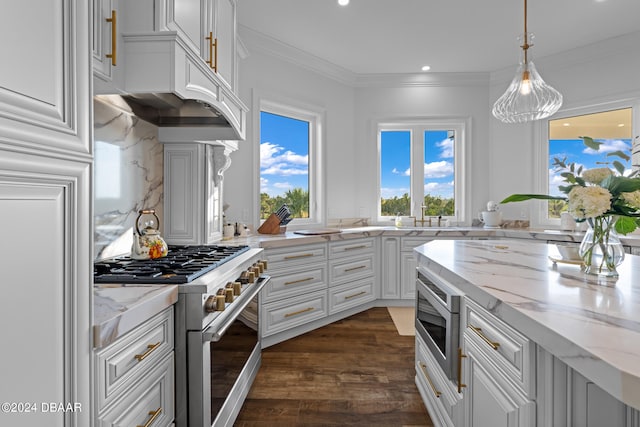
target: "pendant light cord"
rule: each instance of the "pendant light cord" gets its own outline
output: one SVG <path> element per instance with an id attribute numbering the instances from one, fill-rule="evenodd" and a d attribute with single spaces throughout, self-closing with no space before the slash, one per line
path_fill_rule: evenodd
<path id="1" fill-rule="evenodd" d="M 527 64 L 527 49 L 532 46 L 528 44 L 527 22 L 527 0 L 524 0 L 524 44 L 520 47 L 523 49 L 524 53 L 524 64 Z"/>

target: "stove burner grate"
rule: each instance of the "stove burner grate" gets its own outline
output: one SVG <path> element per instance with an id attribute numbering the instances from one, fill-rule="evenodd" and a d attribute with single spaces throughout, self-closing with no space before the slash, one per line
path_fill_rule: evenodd
<path id="1" fill-rule="evenodd" d="M 190 282 L 222 265 L 245 251 L 249 250 L 249 246 L 222 246 L 210 245 L 186 246 L 170 245 L 168 255 L 162 258 L 151 260 L 136 260 L 129 257 L 121 257 L 95 262 L 94 267 L 94 283 L 100 283 L 179 284 Z"/>

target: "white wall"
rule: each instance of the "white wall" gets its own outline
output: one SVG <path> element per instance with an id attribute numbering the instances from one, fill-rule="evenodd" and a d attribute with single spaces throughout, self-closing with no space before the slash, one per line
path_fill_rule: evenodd
<path id="1" fill-rule="evenodd" d="M 326 111 L 326 181 L 328 217 L 376 217 L 377 197 L 377 157 L 374 121 L 380 119 L 430 117 L 469 117 L 472 123 L 469 164 L 471 197 L 467 220 L 484 207 L 487 200 L 501 200 L 511 193 L 534 192 L 535 124 L 504 125 L 490 115 L 492 104 L 503 92 L 513 76 L 518 53 L 514 51 L 514 66 L 507 70 L 500 70 L 484 80 L 477 74 L 421 78 L 406 76 L 393 79 L 389 76 L 356 76 L 352 82 L 331 78 L 311 70 L 310 64 L 283 58 L 280 50 L 275 54 L 251 41 L 248 45 L 249 56 L 240 63 L 240 97 L 251 109 L 248 123 L 247 142 L 240 144 L 240 150 L 232 155 L 233 163 L 225 175 L 225 203 L 232 205 L 227 212 L 228 220 L 255 224 L 258 217 L 259 163 L 258 134 L 254 126 L 258 96 L 288 99 L 322 108 Z M 551 57 L 535 60 L 538 70 L 546 81 L 562 93 L 565 101 L 562 111 L 627 98 L 640 98 L 640 32 Z M 527 202 L 502 206 L 506 219 L 535 219 Z"/>
<path id="2" fill-rule="evenodd" d="M 564 103 L 558 115 L 575 109 L 613 102 L 625 99 L 640 99 L 640 32 L 633 34 L 608 40 L 558 55 L 534 61 L 539 72 L 545 81 L 563 94 Z M 534 138 L 536 128 L 540 123 L 530 124 L 506 125 L 491 116 L 490 125 L 489 165 L 490 169 L 490 197 L 498 201 L 514 193 L 530 193 L 535 191 L 534 156 L 536 145 L 540 142 Z M 504 91 L 515 73 L 515 66 L 511 69 L 493 73 L 491 78 L 490 101 L 486 108 L 490 109 L 493 103 Z M 501 206 L 506 218 L 519 218 L 523 215 L 530 219 L 533 227 L 538 224 L 538 218 L 531 202 L 522 202 Z M 638 135 L 640 123 L 636 114 L 634 135 Z M 532 50 L 535 56 L 535 46 Z"/>

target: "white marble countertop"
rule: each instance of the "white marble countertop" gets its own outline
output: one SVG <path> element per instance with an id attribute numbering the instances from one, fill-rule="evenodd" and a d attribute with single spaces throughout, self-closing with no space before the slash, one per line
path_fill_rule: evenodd
<path id="1" fill-rule="evenodd" d="M 382 226 L 367 226 L 365 227 L 343 228 L 340 233 L 323 235 L 300 235 L 290 231 L 283 234 L 272 235 L 254 234 L 247 237 L 221 241 L 220 244 L 245 244 L 253 247 L 274 248 L 352 239 L 357 238 L 378 236 L 415 237 L 436 238 L 440 237 L 453 238 L 459 237 L 468 238 L 473 237 L 525 239 L 544 241 L 550 240 L 580 243 L 585 232 L 574 232 L 558 230 L 552 230 L 521 228 L 486 229 L 481 227 L 433 227 L 421 228 Z M 633 234 L 621 237 L 621 241 L 626 245 L 640 248 L 640 234 Z"/>
<path id="2" fill-rule="evenodd" d="M 598 281 L 596 276 L 584 274 L 577 265 L 558 264 L 554 267 L 548 256 L 559 256 L 555 245 L 512 240 L 436 240 L 414 249 L 421 263 L 487 309 L 544 348 L 549 352 L 624 403 L 640 410 L 640 256 L 627 255 L 619 270 L 619 278 L 615 281 Z"/>
<path id="3" fill-rule="evenodd" d="M 118 338 L 175 303 L 178 296 L 178 285 L 135 285 L 105 284 L 94 286 L 94 348 L 102 348 L 114 341 Z"/>

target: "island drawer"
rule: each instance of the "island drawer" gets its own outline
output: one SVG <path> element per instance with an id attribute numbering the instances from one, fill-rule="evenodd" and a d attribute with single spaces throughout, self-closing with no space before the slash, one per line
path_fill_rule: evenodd
<path id="1" fill-rule="evenodd" d="M 514 381 L 528 397 L 535 397 L 535 344 L 530 340 L 470 299 L 465 297 L 464 304 L 462 324 L 465 330 L 464 339 L 470 339 L 474 341 L 482 352 L 508 377 Z"/>

